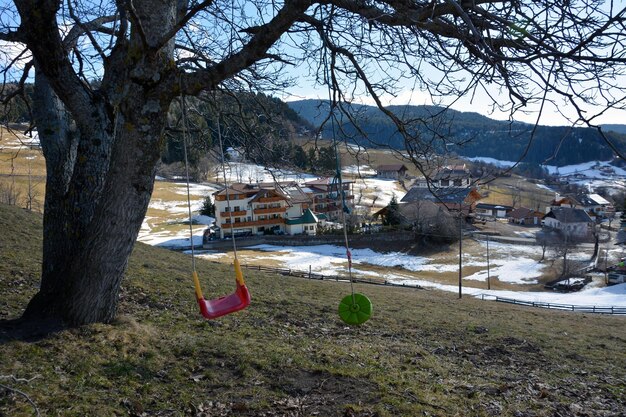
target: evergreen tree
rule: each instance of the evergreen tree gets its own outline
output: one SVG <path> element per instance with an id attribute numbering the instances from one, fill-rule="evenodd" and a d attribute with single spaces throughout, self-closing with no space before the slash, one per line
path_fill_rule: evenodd
<path id="1" fill-rule="evenodd" d="M 297 145 L 294 147 L 293 158 L 293 162 L 295 166 L 302 169 L 306 169 L 308 167 L 309 163 L 306 152 L 304 150 L 301 146 Z"/>
<path id="2" fill-rule="evenodd" d="M 215 217 L 215 206 L 210 196 L 206 196 L 203 202 L 202 208 L 200 210 L 200 214 L 206 216 Z"/>
<path id="3" fill-rule="evenodd" d="M 388 226 L 395 226 L 401 224 L 402 218 L 399 208 L 399 204 L 394 193 L 390 202 L 387 206 L 386 215 L 383 220 L 383 225 Z"/>

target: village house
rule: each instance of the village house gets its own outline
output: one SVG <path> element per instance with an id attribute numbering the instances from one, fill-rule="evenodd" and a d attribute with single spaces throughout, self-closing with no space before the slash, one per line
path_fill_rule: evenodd
<path id="1" fill-rule="evenodd" d="M 339 218 L 342 210 L 342 197 L 339 191 L 339 184 L 330 178 L 320 178 L 315 180 L 306 182 L 302 188 L 312 200 L 312 212 L 323 214 L 330 220 Z M 345 198 L 346 205 L 350 208 L 354 206 L 353 181 L 342 180 L 342 191 Z"/>
<path id="2" fill-rule="evenodd" d="M 578 207 L 583 209 L 592 217 L 603 217 L 610 213 L 614 213 L 615 209 L 611 203 L 607 200 L 598 194 L 584 194 L 576 197 L 576 199 L 581 203 Z"/>
<path id="3" fill-rule="evenodd" d="M 304 232 L 304 226 L 307 226 L 306 233 L 317 229 L 307 222 L 312 218 L 306 212 L 312 204 L 312 199 L 294 182 L 288 183 L 264 183 L 250 184 L 236 183 L 232 184 L 226 189 L 214 193 L 216 224 L 220 230 L 220 239 L 233 234 L 237 236 L 256 235 L 269 233 L 278 234 L 284 233 L 291 234 Z M 306 216 L 306 221 L 292 222 Z M 293 221 L 288 224 L 287 220 Z"/>
<path id="4" fill-rule="evenodd" d="M 475 212 L 477 216 L 497 218 L 504 218 L 513 210 L 513 206 L 491 204 L 483 203 L 477 203 Z"/>
<path id="5" fill-rule="evenodd" d="M 455 165 L 443 167 L 436 170 L 430 177 L 430 188 L 451 188 L 470 187 L 471 183 L 471 173 L 464 163 L 461 165 Z M 428 180 L 424 178 L 416 180 L 415 187 L 425 188 L 429 188 Z"/>
<path id="6" fill-rule="evenodd" d="M 451 187 L 443 189 L 437 189 L 432 191 L 421 187 L 414 187 L 402 198 L 401 203 L 411 203 L 423 201 L 429 201 L 447 209 L 449 211 L 462 211 L 466 216 L 475 212 L 477 201 L 483 198 L 474 188 L 457 188 Z"/>
<path id="7" fill-rule="evenodd" d="M 507 216 L 508 222 L 521 225 L 539 225 L 544 217 L 544 213 L 528 208 L 522 207 L 518 207 L 520 208 L 513 209 Z"/>
<path id="8" fill-rule="evenodd" d="M 450 212 L 443 207 L 432 202 L 433 201 L 420 201 L 408 202 L 398 204 L 396 215 L 400 225 L 405 226 L 412 226 L 416 229 L 426 233 L 430 232 L 434 232 L 437 228 L 440 222 L 453 222 L 454 220 Z M 374 218 L 379 218 L 383 219 L 383 223 L 388 219 L 389 213 L 389 206 L 386 206 L 374 213 Z"/>
<path id="9" fill-rule="evenodd" d="M 296 218 L 287 218 L 285 221 L 286 229 L 286 233 L 290 235 L 304 234 L 309 235 L 316 235 L 319 219 L 311 210 L 307 208 L 302 215 Z"/>
<path id="10" fill-rule="evenodd" d="M 544 217 L 543 222 L 544 226 L 550 228 L 561 231 L 565 236 L 574 237 L 587 237 L 593 224 L 592 220 L 584 210 L 576 208 L 564 207 L 555 207 Z"/>
<path id="11" fill-rule="evenodd" d="M 388 164 L 386 165 L 380 165 L 376 168 L 377 176 L 380 178 L 384 178 L 397 180 L 401 181 L 405 180 L 408 169 L 404 164 Z"/>
<path id="12" fill-rule="evenodd" d="M 550 206 L 546 208 L 546 213 L 555 208 L 561 207 L 574 208 L 580 205 L 580 204 L 577 200 L 570 196 L 562 197 L 557 194 L 554 200 L 550 203 Z"/>

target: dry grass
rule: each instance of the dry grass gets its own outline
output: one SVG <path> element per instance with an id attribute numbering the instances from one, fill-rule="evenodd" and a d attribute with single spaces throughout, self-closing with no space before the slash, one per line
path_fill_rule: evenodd
<path id="1" fill-rule="evenodd" d="M 35 405 L 42 415 L 277 416 L 621 416 L 626 406 L 626 319 L 522 308 L 431 291 L 356 285 L 356 290 L 369 295 L 374 305 L 374 317 L 361 327 L 346 327 L 336 316 L 337 303 L 350 289 L 345 283 L 320 282 L 246 271 L 246 278 L 254 300 L 248 309 L 212 322 L 203 321 L 197 314 L 187 255 L 137 244 L 122 289 L 119 320 L 110 325 L 97 324 L 65 331 L 36 342 L 13 341 L 0 344 L 0 384 L 9 388 L 0 388 L 0 416 L 33 416 Z M 40 217 L 0 204 L 0 247 L 3 256 L 0 262 L 0 316 L 5 318 L 16 317 L 37 288 L 40 263 Z M 207 294 L 224 294 L 234 287 L 232 268 L 198 260 L 198 269 Z"/>

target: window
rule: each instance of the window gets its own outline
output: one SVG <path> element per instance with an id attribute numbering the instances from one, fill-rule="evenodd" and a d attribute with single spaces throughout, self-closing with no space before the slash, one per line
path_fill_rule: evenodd
<path id="1" fill-rule="evenodd" d="M 228 213 L 230 211 L 230 207 L 228 205 L 226 208 L 225 206 L 224 212 Z"/>
<path id="2" fill-rule="evenodd" d="M 231 218 L 229 217 L 225 219 L 225 223 L 228 224 L 232 223 L 231 222 Z"/>
<path id="3" fill-rule="evenodd" d="M 240 221 L 241 221 L 239 217 L 236 217 L 234 221 L 236 223 L 240 223 Z"/>
<path id="4" fill-rule="evenodd" d="M 462 179 L 455 179 L 454 182 L 454 186 L 461 186 L 462 184 Z"/>
<path id="5" fill-rule="evenodd" d="M 240 211 L 240 206 L 235 206 L 234 209 L 235 212 Z"/>

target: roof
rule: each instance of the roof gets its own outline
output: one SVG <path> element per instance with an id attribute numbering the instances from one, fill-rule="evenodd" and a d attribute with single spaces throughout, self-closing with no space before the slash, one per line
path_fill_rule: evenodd
<path id="1" fill-rule="evenodd" d="M 530 217 L 543 217 L 543 214 L 532 209 L 524 207 L 520 207 L 513 210 L 509 213 L 509 217 L 511 218 L 518 219 L 522 219 Z"/>
<path id="2" fill-rule="evenodd" d="M 431 201 L 435 203 L 442 203 L 446 204 L 449 203 L 462 204 L 467 202 L 465 201 L 472 192 L 476 193 L 475 189 L 462 187 L 453 187 L 437 189 L 432 191 L 426 188 L 418 187 L 412 187 L 409 191 L 401 200 L 401 202 L 406 203 L 421 201 Z"/>
<path id="3" fill-rule="evenodd" d="M 290 225 L 303 224 L 314 224 L 318 223 L 319 219 L 318 218 L 310 209 L 306 209 L 300 217 L 293 219 L 287 219 L 285 220 L 286 224 Z"/>
<path id="4" fill-rule="evenodd" d="M 556 199 L 551 202 L 551 206 L 561 206 L 566 204 L 569 205 L 576 206 L 574 205 L 579 205 L 578 201 L 572 197 L 567 196 L 569 197 L 564 197 Z"/>
<path id="5" fill-rule="evenodd" d="M 322 178 L 318 178 L 318 179 L 305 182 L 305 186 L 327 186 L 333 183 L 333 178 L 323 177 Z M 347 180 L 342 178 L 342 183 L 345 184 L 352 183 L 355 181 Z"/>
<path id="6" fill-rule="evenodd" d="M 448 166 L 440 168 L 436 171 L 432 177 L 433 180 L 437 181 L 443 179 L 451 179 L 466 178 L 471 177 L 470 171 L 466 169 L 465 165 L 457 165 L 453 166 Z"/>
<path id="7" fill-rule="evenodd" d="M 214 191 L 214 195 L 226 195 L 227 190 L 229 195 L 234 194 L 251 194 L 256 193 L 259 189 L 258 185 L 254 184 L 234 183 L 227 186 L 229 187 L 215 192 Z"/>
<path id="8" fill-rule="evenodd" d="M 283 198 L 281 199 L 287 200 L 287 197 L 285 195 L 278 191 L 273 189 L 260 189 L 256 194 L 250 201 L 250 203 L 255 202 L 261 198 L 276 197 Z"/>
<path id="9" fill-rule="evenodd" d="M 387 171 L 397 172 L 402 170 L 406 171 L 409 169 L 403 164 L 382 164 L 384 165 L 379 165 L 376 169 L 378 172 Z"/>
<path id="10" fill-rule="evenodd" d="M 589 216 L 584 210 L 575 208 L 563 207 L 555 207 L 544 217 L 550 217 L 555 219 L 562 223 L 590 223 L 593 221 Z"/>
<path id="11" fill-rule="evenodd" d="M 514 208 L 511 206 L 504 205 L 500 205 L 484 203 L 480 203 L 475 207 L 482 209 L 491 209 L 510 210 Z"/>
<path id="12" fill-rule="evenodd" d="M 612 204 L 607 200 L 601 196 L 597 194 L 590 194 L 582 196 L 579 199 L 583 205 L 588 206 L 593 205 L 608 206 Z"/>

